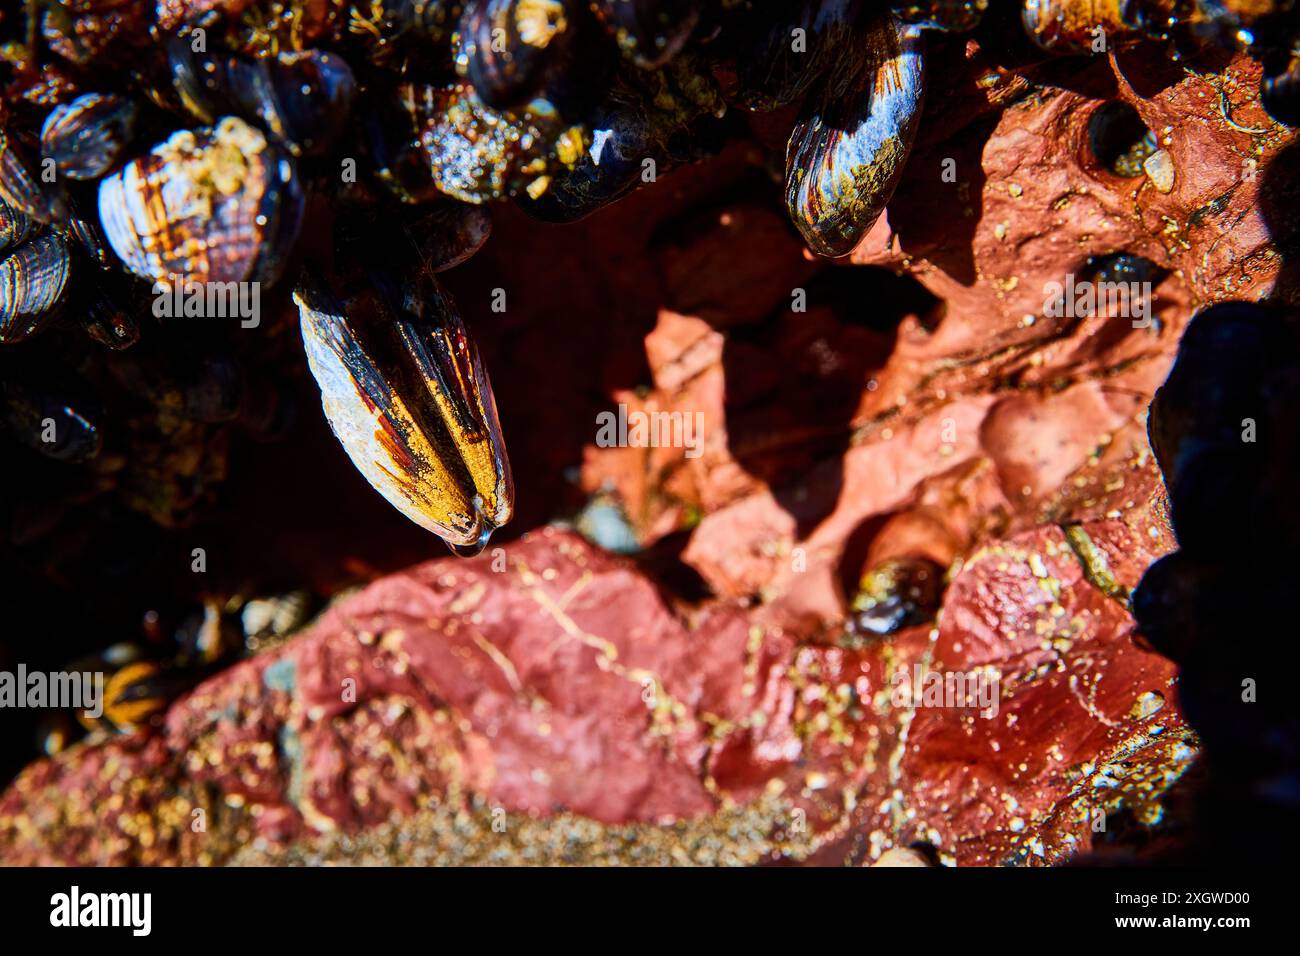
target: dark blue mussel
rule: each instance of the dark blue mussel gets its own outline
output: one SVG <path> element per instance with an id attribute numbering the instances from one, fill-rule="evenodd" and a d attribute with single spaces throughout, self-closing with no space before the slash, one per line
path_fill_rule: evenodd
<path id="1" fill-rule="evenodd" d="M 257 123 L 296 154 L 314 155 L 328 148 L 346 126 L 356 94 L 356 82 L 346 60 L 334 53 L 316 50 L 282 53 L 272 57 L 246 58 L 221 50 L 195 50 L 188 32 L 183 31 L 168 38 L 167 49 L 174 89 L 187 111 L 208 124 L 223 115 L 232 114 Z"/>
<path id="2" fill-rule="evenodd" d="M 43 380 L 38 383 L 29 375 L 0 375 L 0 414 L 9 431 L 21 442 L 40 454 L 57 461 L 72 463 L 84 462 L 96 456 L 102 448 L 101 413 L 96 403 L 73 388 L 69 388 Z"/>
<path id="3" fill-rule="evenodd" d="M 460 25 L 461 53 L 465 72 L 483 103 L 498 110 L 519 106 L 543 95 L 563 111 L 576 112 L 595 101 L 605 75 L 613 63 L 614 55 L 592 18 L 584 0 L 473 0 L 467 5 Z"/>
<path id="4" fill-rule="evenodd" d="M 27 144 L 12 130 L 0 126 L 0 198 L 38 222 L 49 223 L 61 220 L 67 213 L 67 206 L 63 191 L 52 169 L 48 172 L 33 160 L 35 150 Z"/>
<path id="5" fill-rule="evenodd" d="M 615 73 L 608 93 L 586 118 L 592 142 L 572 167 L 554 174 L 546 191 L 537 196 L 518 196 L 519 205 L 531 216 L 549 222 L 572 222 L 584 217 L 660 176 L 674 165 L 696 161 L 721 149 L 727 130 L 722 93 L 690 55 L 679 56 L 661 70 L 652 72 L 634 68 Z"/>
<path id="6" fill-rule="evenodd" d="M 273 59 L 259 59 L 250 63 L 241 63 L 235 72 L 236 98 L 255 119 L 296 153 L 314 155 L 328 148 L 342 131 L 349 117 L 356 94 L 356 83 L 350 68 L 344 59 L 332 52 L 312 51 L 284 53 Z"/>
<path id="7" fill-rule="evenodd" d="M 409 205 L 441 198 L 419 138 L 427 117 L 414 108 L 414 91 L 411 84 L 377 84 L 362 92 L 357 114 L 362 125 L 362 139 L 376 178 L 394 196 Z"/>
<path id="8" fill-rule="evenodd" d="M 93 93 L 84 95 L 58 107 L 47 116 L 41 132 L 41 147 L 43 156 L 54 161 L 60 173 L 74 179 L 95 179 L 105 174 L 117 165 L 133 139 L 138 115 L 137 105 L 128 98 L 112 94 Z"/>
<path id="9" fill-rule="evenodd" d="M 1270 116 L 1280 123 L 1293 127 L 1300 126 L 1300 51 L 1288 55 L 1278 55 L 1274 63 L 1266 62 L 1264 74 L 1261 80 L 1261 103 Z"/>
<path id="10" fill-rule="evenodd" d="M 855 90 L 845 96 L 812 95 L 791 135 L 787 150 L 786 201 L 791 218 L 811 248 L 822 256 L 837 257 L 849 254 L 881 215 L 900 178 L 916 134 L 924 93 L 923 43 L 920 29 L 887 17 L 870 22 L 860 47 L 846 49 L 842 55 L 862 58 L 863 64 Z"/>
<path id="11" fill-rule="evenodd" d="M 0 343 L 12 343 L 28 338 L 46 325 L 54 315 L 67 286 L 69 270 L 69 253 L 64 239 L 56 232 L 46 231 L 6 252 L 0 260 Z"/>

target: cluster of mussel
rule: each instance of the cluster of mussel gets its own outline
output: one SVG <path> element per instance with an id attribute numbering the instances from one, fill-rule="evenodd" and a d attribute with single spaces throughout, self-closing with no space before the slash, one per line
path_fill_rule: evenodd
<path id="1" fill-rule="evenodd" d="M 922 110 L 926 31 L 970 32 L 997 14 L 1019 20 L 1042 50 L 1066 55 L 1097 52 L 1099 31 L 1111 45 L 1153 37 L 1176 43 L 1245 45 L 1266 61 L 1264 100 L 1278 120 L 1296 122 L 1296 24 L 1293 0 L 665 0 L 223 0 L 33 0 L 0 22 L 6 83 L 0 140 L 0 353 L 38 339 L 86 333 L 93 347 L 135 353 L 180 316 L 230 317 L 248 286 L 293 297 L 309 365 L 320 387 L 326 417 L 358 469 L 396 508 L 464 554 L 474 554 L 511 515 L 513 487 L 488 378 L 466 329 L 435 275 L 474 254 L 491 231 L 486 202 L 508 198 L 542 221 L 571 222 L 624 195 L 669 168 L 716 151 L 747 111 L 797 110 L 786 154 L 785 195 L 793 222 L 814 252 L 832 257 L 848 254 L 878 218 L 902 174 Z M 193 354 L 180 364 L 161 347 L 141 361 L 97 359 L 82 344 L 56 350 L 75 365 L 74 382 L 94 380 L 87 366 L 109 362 L 119 385 L 149 397 L 169 443 L 189 425 L 245 420 L 270 433 L 279 419 L 272 386 L 248 387 L 246 362 Z M 53 377 L 12 374 L 5 367 L 5 421 L 32 449 L 60 461 L 91 461 L 103 453 L 108 425 L 94 415 L 96 404 L 51 392 Z M 305 255 L 303 222 L 315 214 L 336 241 Z M 150 474 L 168 476 L 197 468 L 203 454 L 174 455 Z"/>
<path id="2" fill-rule="evenodd" d="M 98 699 L 62 708 L 49 707 L 41 712 L 35 724 L 37 747 L 47 755 L 59 752 L 84 733 L 92 735 L 134 731 L 157 723 L 169 702 L 221 669 L 237 656 L 278 643 L 306 624 L 319 605 L 312 593 L 300 590 L 255 597 L 236 595 L 226 599 L 205 598 L 200 607 L 151 608 L 143 615 L 138 639 L 118 643 L 63 663 L 59 668 L 62 673 L 98 676 L 102 681 Z"/>

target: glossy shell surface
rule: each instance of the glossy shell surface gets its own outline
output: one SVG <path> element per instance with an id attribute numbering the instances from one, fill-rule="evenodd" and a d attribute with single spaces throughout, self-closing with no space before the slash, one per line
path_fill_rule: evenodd
<path id="1" fill-rule="evenodd" d="M 0 343 L 9 343 L 25 339 L 40 329 L 49 319 L 64 293 L 68 280 L 70 262 L 66 243 L 58 234 L 47 232 L 13 249 L 0 260 Z"/>
<path id="2" fill-rule="evenodd" d="M 48 115 L 42 127 L 41 144 L 43 156 L 53 159 L 61 173 L 73 179 L 93 179 L 104 175 L 117 165 L 130 143 L 134 133 L 138 110 L 133 101 L 116 95 L 95 93 L 85 95 L 57 108 Z"/>
<path id="3" fill-rule="evenodd" d="M 924 94 L 923 42 L 919 28 L 887 19 L 877 22 L 868 36 L 870 68 L 864 71 L 859 87 L 848 96 L 817 99 L 808 105 L 792 133 L 787 150 L 786 197 L 791 218 L 811 248 L 822 256 L 837 257 L 849 254 L 882 213 L 902 173 L 916 133 Z"/>
<path id="4" fill-rule="evenodd" d="M 104 231 L 113 250 L 136 276 L 167 283 L 173 275 L 185 275 L 195 282 L 274 281 L 283 264 L 282 256 L 298 232 L 303 202 L 292 159 L 257 130 L 238 118 L 226 117 L 213 128 L 178 132 L 150 152 L 100 183 L 99 212 Z"/>
<path id="5" fill-rule="evenodd" d="M 513 505 L 513 484 L 490 384 L 475 348 L 450 301 L 429 274 L 418 279 L 419 299 L 424 315 L 394 310 L 370 289 L 344 304 L 318 279 L 307 277 L 293 293 L 310 368 L 319 386 L 326 418 L 355 465 L 377 491 L 410 520 L 444 539 L 457 553 L 475 553 L 483 547 L 493 530 L 509 520 Z"/>

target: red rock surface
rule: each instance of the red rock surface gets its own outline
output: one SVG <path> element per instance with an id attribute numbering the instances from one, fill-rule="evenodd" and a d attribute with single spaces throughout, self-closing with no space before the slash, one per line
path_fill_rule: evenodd
<path id="1" fill-rule="evenodd" d="M 892 643 L 857 650 L 800 642 L 781 627 L 727 603 L 676 614 L 642 575 L 570 534 L 546 529 L 503 552 L 470 561 L 439 560 L 378 582 L 333 607 L 308 633 L 227 671 L 172 707 L 162 733 L 84 745 L 26 770 L 0 801 L 0 851 L 8 863 L 224 862 L 240 853 L 262 860 L 347 857 L 394 820 L 418 830 L 438 811 L 483 816 L 501 810 L 505 834 L 535 818 L 586 818 L 599 826 L 555 859 L 630 855 L 676 823 L 692 835 L 681 852 L 711 836 L 726 841 L 742 811 L 758 836 L 739 853 L 741 862 L 819 854 L 857 861 L 916 838 L 930 842 L 951 862 L 996 862 L 1029 852 L 1052 858 L 1088 846 L 1088 809 L 1153 802 L 1191 757 L 1186 730 L 1170 708 L 1137 718 L 1141 695 L 1169 696 L 1171 665 L 1134 647 L 1124 606 L 1092 584 L 1059 528 L 1032 532 L 972 554 L 953 583 L 937 635 L 917 628 Z M 891 674 L 917 660 L 939 669 L 1003 668 L 1003 695 L 996 720 L 977 719 L 969 709 L 896 707 L 890 703 Z M 1157 543 L 1140 525 L 1150 514 L 1085 525 L 1118 581 L 1130 586 Z M 508 838 L 487 828 L 455 844 L 462 859 L 507 850 Z M 1044 846 L 1043 823 L 1064 812 L 1073 816 Z M 1096 798 L 1102 777 L 1115 783 Z"/>

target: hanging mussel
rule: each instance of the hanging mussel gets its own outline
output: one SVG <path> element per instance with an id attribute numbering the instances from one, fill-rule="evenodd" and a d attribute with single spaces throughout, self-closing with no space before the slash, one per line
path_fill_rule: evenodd
<path id="1" fill-rule="evenodd" d="M 509 521 L 513 506 L 513 484 L 489 379 L 452 301 L 431 274 L 422 270 L 412 277 L 387 283 L 374 274 L 352 294 L 340 297 L 319 278 L 307 273 L 293 294 L 310 368 L 319 386 L 325 417 L 354 464 L 377 491 L 410 520 L 444 539 L 457 555 L 478 554 L 494 531 Z"/>
<path id="2" fill-rule="evenodd" d="M 786 166 L 786 200 L 790 216 L 810 247 L 819 254 L 835 258 L 850 253 L 883 212 L 901 176 L 917 130 L 924 94 L 923 42 L 920 30 L 887 17 L 869 23 L 858 47 L 845 50 L 841 55 L 863 58 L 855 89 L 842 97 L 812 94 L 789 139 Z"/>

